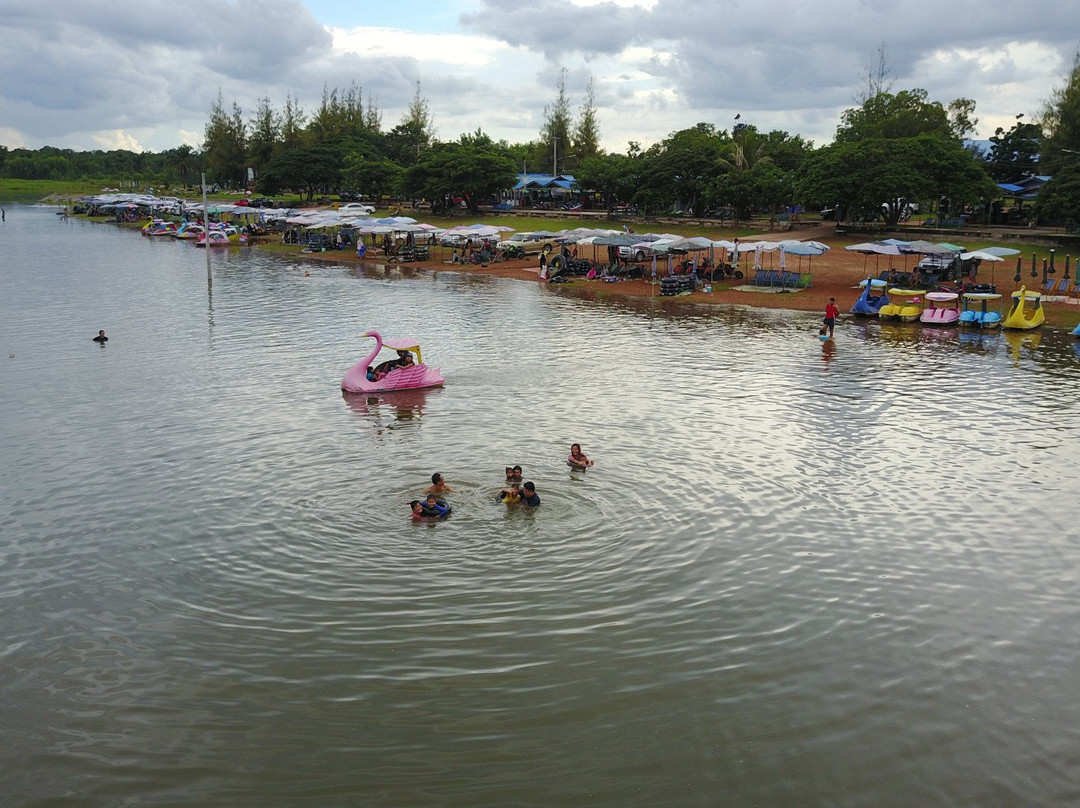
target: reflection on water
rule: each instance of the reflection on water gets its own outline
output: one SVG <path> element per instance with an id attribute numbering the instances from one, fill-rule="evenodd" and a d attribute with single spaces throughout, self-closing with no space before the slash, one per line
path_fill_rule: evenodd
<path id="1" fill-rule="evenodd" d="M 1014 364 L 1018 364 L 1022 359 L 1037 359 L 1043 332 L 1039 330 L 1025 331 L 1004 330 L 1003 336 Z"/>
<path id="2" fill-rule="evenodd" d="M 429 393 L 438 396 L 438 390 L 417 389 L 386 392 L 375 394 L 359 394 L 342 391 L 342 397 L 349 408 L 364 418 L 364 422 L 373 425 L 380 431 L 385 428 L 397 428 L 418 421 L 423 414 Z"/>
<path id="3" fill-rule="evenodd" d="M 1008 334 L 841 321 L 834 342 L 817 341 L 815 313 L 681 307 L 667 300 L 599 301 L 529 283 L 444 272 L 297 262 L 246 249 L 215 253 L 212 297 L 201 251 L 26 208 L 9 209 L 0 284 L 0 387 L 0 595 L 3 613 L 0 785 L 12 804 L 385 805 L 449 804 L 1067 805 L 1080 785 L 1072 756 L 1080 735 L 1072 635 L 1078 614 L 1075 477 L 1079 356 L 1074 338 L 1048 331 Z M 444 389 L 368 396 L 341 394 L 340 377 L 365 351 L 367 329 L 417 338 L 448 381 Z M 406 507 L 439 471 L 450 480 L 454 518 L 416 527 Z M 517 462 L 544 500 L 536 511 L 507 508 L 494 497 Z M 597 462 L 586 474 L 569 472 L 564 457 L 575 441 Z M 104 350 L 88 341 L 102 327 L 112 338 Z"/>

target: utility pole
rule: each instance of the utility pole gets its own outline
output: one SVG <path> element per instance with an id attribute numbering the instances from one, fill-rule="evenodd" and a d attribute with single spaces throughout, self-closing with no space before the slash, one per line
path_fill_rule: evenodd
<path id="1" fill-rule="evenodd" d="M 201 176 L 203 207 L 203 222 L 204 230 L 203 234 L 206 260 L 208 289 L 212 288 L 211 259 L 210 254 L 211 250 L 210 246 L 208 214 L 207 193 L 205 175 L 204 171 Z"/>

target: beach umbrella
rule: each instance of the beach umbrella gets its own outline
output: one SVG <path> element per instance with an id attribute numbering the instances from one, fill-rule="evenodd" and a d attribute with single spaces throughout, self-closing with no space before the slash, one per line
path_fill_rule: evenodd
<path id="1" fill-rule="evenodd" d="M 1016 271 L 1014 277 L 1014 283 L 1018 284 L 1021 280 L 1022 266 L 1022 257 L 1017 255 Z"/>
<path id="2" fill-rule="evenodd" d="M 991 246 L 980 248 L 976 251 L 1003 257 L 1007 257 L 1020 254 L 1020 250 L 1012 248 Z"/>
<path id="3" fill-rule="evenodd" d="M 1030 274 L 1032 278 L 1037 277 L 1037 258 L 1035 253 L 1033 250 L 1031 258 L 1031 269 Z"/>
<path id="4" fill-rule="evenodd" d="M 1003 257 L 984 251 L 973 251 L 959 254 L 962 261 L 973 260 L 980 262 L 985 261 L 995 263 L 1004 261 Z M 994 284 L 994 267 L 992 267 L 992 272 L 991 283 Z"/>
<path id="5" fill-rule="evenodd" d="M 951 254 L 955 251 L 949 247 L 943 245 L 935 244 L 922 240 L 916 240 L 899 247 L 902 253 L 926 255 L 944 255 Z"/>
<path id="6" fill-rule="evenodd" d="M 846 250 L 865 254 L 886 255 L 899 255 L 900 251 L 899 247 L 893 244 L 887 244 L 883 242 L 870 242 L 845 246 Z"/>
<path id="7" fill-rule="evenodd" d="M 867 256 L 871 254 L 875 254 L 875 272 L 878 270 L 880 255 L 900 255 L 900 248 L 895 244 L 890 244 L 883 242 L 868 242 L 845 246 L 845 250 L 861 253 Z M 866 261 L 864 257 L 864 272 Z"/>
<path id="8" fill-rule="evenodd" d="M 791 255 L 810 256 L 820 255 L 830 250 L 828 246 L 819 242 L 811 241 L 802 242 L 795 240 L 788 240 L 780 242 L 780 247 L 786 252 Z"/>

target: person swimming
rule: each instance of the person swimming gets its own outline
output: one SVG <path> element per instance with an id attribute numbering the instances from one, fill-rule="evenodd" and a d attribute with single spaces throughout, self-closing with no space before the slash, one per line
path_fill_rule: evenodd
<path id="1" fill-rule="evenodd" d="M 570 454 L 567 459 L 567 463 L 572 467 L 579 470 L 583 470 L 588 467 L 595 465 L 587 456 L 582 453 L 580 444 L 574 443 L 571 447 Z"/>
<path id="2" fill-rule="evenodd" d="M 508 505 L 516 504 L 520 502 L 522 498 L 519 484 L 515 482 L 508 487 L 501 490 L 498 499 Z"/>
<path id="3" fill-rule="evenodd" d="M 425 501 L 415 500 L 409 502 L 413 520 L 448 517 L 452 511 L 452 507 L 444 501 L 437 498 L 434 494 L 429 494 Z"/>
<path id="4" fill-rule="evenodd" d="M 434 473 L 431 477 L 432 485 L 425 489 L 424 493 L 427 494 L 448 492 L 446 493 L 454 493 L 454 489 L 447 484 L 442 474 L 438 473 Z"/>
<path id="5" fill-rule="evenodd" d="M 92 338 L 91 340 L 102 344 L 108 341 L 108 338 L 104 330 L 99 330 L 98 335 Z"/>
<path id="6" fill-rule="evenodd" d="M 516 465 L 512 467 L 506 467 L 506 477 L 507 481 L 516 482 L 520 482 L 523 478 L 523 471 L 521 465 Z"/>

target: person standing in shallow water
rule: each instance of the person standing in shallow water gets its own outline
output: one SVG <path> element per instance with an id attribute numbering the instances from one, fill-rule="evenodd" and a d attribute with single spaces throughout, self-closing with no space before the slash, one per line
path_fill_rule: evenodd
<path id="1" fill-rule="evenodd" d="M 541 505 L 540 497 L 536 492 L 534 483 L 531 480 L 523 484 L 520 490 L 521 499 L 521 503 L 529 507 L 535 507 Z"/>
<path id="2" fill-rule="evenodd" d="M 825 313 L 823 321 L 823 328 L 827 330 L 827 336 L 832 339 L 833 336 L 835 321 L 839 314 L 839 309 L 835 302 L 835 298 L 830 297 L 828 303 L 825 308 Z"/>
<path id="3" fill-rule="evenodd" d="M 104 330 L 99 330 L 98 335 L 92 338 L 92 342 L 93 341 L 103 344 L 108 341 L 108 337 L 106 335 Z"/>

